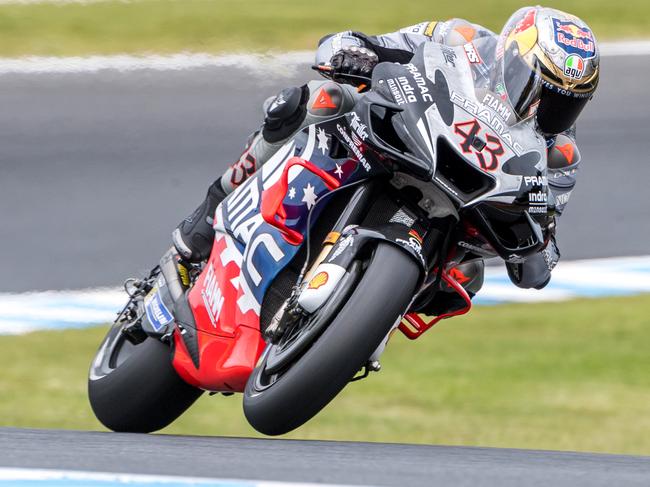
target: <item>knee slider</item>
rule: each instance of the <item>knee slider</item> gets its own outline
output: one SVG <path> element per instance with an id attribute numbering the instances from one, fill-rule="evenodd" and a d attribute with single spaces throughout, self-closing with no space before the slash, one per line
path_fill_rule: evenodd
<path id="1" fill-rule="evenodd" d="M 268 108 L 262 131 L 262 135 L 266 141 L 271 143 L 278 142 L 287 138 L 293 134 L 301 125 L 305 118 L 307 113 L 306 105 L 309 98 L 309 92 L 306 85 L 301 87 L 293 87 L 282 90 L 276 97 Z"/>

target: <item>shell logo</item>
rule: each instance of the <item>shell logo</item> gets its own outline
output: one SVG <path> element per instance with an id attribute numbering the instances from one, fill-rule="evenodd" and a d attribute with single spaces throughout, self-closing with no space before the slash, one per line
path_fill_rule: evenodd
<path id="1" fill-rule="evenodd" d="M 327 272 L 320 272 L 314 276 L 309 283 L 308 288 L 311 289 L 318 289 L 327 283 L 329 277 Z"/>

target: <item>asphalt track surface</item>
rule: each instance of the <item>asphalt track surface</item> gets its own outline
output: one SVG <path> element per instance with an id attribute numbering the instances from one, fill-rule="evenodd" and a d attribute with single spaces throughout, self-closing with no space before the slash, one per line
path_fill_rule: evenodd
<path id="1" fill-rule="evenodd" d="M 315 482 L 366 485 L 430 486 L 435 485 L 508 487 L 531 486 L 557 487 L 642 486 L 650 485 L 650 457 L 646 457 L 464 447 L 448 447 L 396 444 L 246 439 L 142 435 L 64 431 L 0 429 L 0 467 L 48 468 L 121 473 L 172 475 L 294 482 Z"/>
<path id="2" fill-rule="evenodd" d="M 170 243 L 170 232 L 202 199 L 208 184 L 239 156 L 246 136 L 260 123 L 261 101 L 286 85 L 297 84 L 313 76 L 306 65 L 286 77 L 252 75 L 241 69 L 210 68 L 182 71 L 103 72 L 91 74 L 0 75 L 0 266 L 3 270 L 0 292 L 54 289 L 69 289 L 120 284 L 126 277 L 147 271 Z M 578 186 L 560 226 L 559 240 L 564 259 L 650 254 L 650 224 L 647 186 L 650 182 L 648 126 L 650 105 L 646 81 L 650 76 L 649 57 L 610 57 L 603 59 L 603 78 L 596 98 L 587 108 L 577 129 L 584 162 Z"/>

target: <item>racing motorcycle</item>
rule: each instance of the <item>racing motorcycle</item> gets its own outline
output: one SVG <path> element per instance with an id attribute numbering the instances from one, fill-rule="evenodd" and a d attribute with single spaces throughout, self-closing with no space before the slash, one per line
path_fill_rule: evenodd
<path id="1" fill-rule="evenodd" d="M 546 181 L 546 144 L 535 130 L 533 116 L 519 115 L 522 103 L 534 108 L 541 78 L 531 69 L 508 73 L 520 88 L 518 94 L 504 93 L 502 84 L 491 91 L 480 76 L 480 41 L 454 48 L 426 42 L 408 64 L 381 63 L 374 69 L 369 90 L 360 96 L 354 110 L 340 117 L 306 127 L 288 142 L 258 171 L 220 204 L 214 217 L 215 241 L 207 263 L 190 265 L 172 247 L 146 277 L 125 281 L 128 302 L 109 330 L 90 367 L 88 387 L 90 403 L 99 421 L 114 431 L 151 432 L 169 425 L 205 392 L 226 394 L 243 393 L 244 416 L 257 431 L 269 435 L 281 435 L 302 425 L 328 404 L 347 384 L 380 369 L 380 356 L 396 329 L 415 340 L 440 320 L 469 312 L 471 297 L 453 271 L 460 262 L 496 256 L 514 263 L 543 248 L 549 238 L 553 214 Z M 453 296 L 446 306 L 439 296 Z"/>

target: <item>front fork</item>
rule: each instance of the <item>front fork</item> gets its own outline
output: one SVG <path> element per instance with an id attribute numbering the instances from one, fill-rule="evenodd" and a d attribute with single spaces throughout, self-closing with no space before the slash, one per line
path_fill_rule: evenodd
<path id="1" fill-rule="evenodd" d="M 373 228 L 366 228 L 359 226 L 363 221 L 380 185 L 376 180 L 358 187 L 335 225 L 324 241 L 322 251 L 312 264 L 302 281 L 296 302 L 300 312 L 313 313 L 326 303 L 354 261 L 377 241 L 383 241 L 399 247 L 411 256 L 422 269 L 422 284 L 432 270 L 437 274 L 436 262 L 445 250 L 447 239 L 455 220 L 447 218 L 436 219 L 424 218 L 414 218 L 410 225 L 405 213 L 407 207 L 400 208 L 401 219 L 387 216 L 385 223 Z M 366 370 L 379 370 L 379 358 L 394 330 L 398 328 L 407 336 L 412 339 L 420 335 L 435 323 L 425 321 L 415 313 L 408 313 L 404 318 L 400 317 L 396 322 L 389 333 L 369 359 Z M 467 312 L 471 304 L 469 297 L 460 284 L 446 272 L 442 272 L 440 278 L 465 298 L 468 305 L 463 312 Z M 435 322 L 440 320 L 461 313 L 452 313 L 436 318 Z M 441 261 L 438 265 L 444 265 Z"/>

